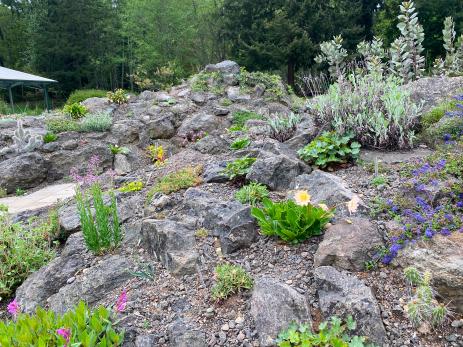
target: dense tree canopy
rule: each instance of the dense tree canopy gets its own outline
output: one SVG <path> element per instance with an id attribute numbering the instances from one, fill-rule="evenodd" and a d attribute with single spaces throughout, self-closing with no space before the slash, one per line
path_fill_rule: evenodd
<path id="1" fill-rule="evenodd" d="M 317 68 L 313 59 L 319 52 L 320 43 L 342 33 L 348 53 L 353 53 L 358 42 L 380 36 L 388 47 L 398 35 L 397 22 L 400 0 L 272 0 L 266 1 L 242 0 L 0 0 L 0 65 L 45 75 L 58 80 L 61 94 L 65 95 L 74 89 L 91 87 L 109 89 L 121 87 L 131 89 L 155 89 L 174 84 L 208 63 L 227 58 L 236 60 L 251 70 L 266 70 L 280 72 L 292 84 L 296 70 Z M 446 16 L 454 16 L 457 33 L 463 33 L 463 2 L 459 0 L 415 0 L 425 35 L 424 45 L 429 63 L 437 56 L 443 54 L 442 41 L 443 22 Z"/>

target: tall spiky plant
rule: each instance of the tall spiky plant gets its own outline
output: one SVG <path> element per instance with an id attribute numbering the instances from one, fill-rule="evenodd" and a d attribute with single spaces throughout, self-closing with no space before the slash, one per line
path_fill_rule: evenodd
<path id="1" fill-rule="evenodd" d="M 405 83 L 417 78 L 421 77 L 424 71 L 425 59 L 421 54 L 425 51 L 423 47 L 424 35 L 423 27 L 419 24 L 418 15 L 416 11 L 414 1 L 403 1 L 400 7 L 400 15 L 398 16 L 399 22 L 397 26 L 401 33 L 401 37 L 396 40 L 391 48 L 391 69 L 394 74 L 400 76 Z"/>
<path id="2" fill-rule="evenodd" d="M 384 67 L 383 60 L 386 55 L 386 53 L 383 47 L 383 42 L 381 38 L 374 37 L 371 42 L 361 41 L 357 46 L 357 52 L 362 56 L 365 61 L 367 70 L 370 72 L 383 73 Z"/>
<path id="3" fill-rule="evenodd" d="M 320 44 L 320 48 L 322 53 L 318 55 L 315 59 L 316 62 L 320 64 L 326 61 L 329 65 L 329 70 L 331 77 L 335 79 L 342 76 L 345 65 L 345 59 L 347 56 L 347 50 L 342 47 L 343 39 L 341 35 L 333 36 L 333 40 L 324 42 Z"/>
<path id="4" fill-rule="evenodd" d="M 444 24 L 443 34 L 444 48 L 446 53 L 445 61 L 441 58 L 437 58 L 434 64 L 435 73 L 440 74 L 452 75 L 457 74 L 463 72 L 463 35 L 455 42 L 456 38 L 455 23 L 452 17 L 446 17 Z"/>

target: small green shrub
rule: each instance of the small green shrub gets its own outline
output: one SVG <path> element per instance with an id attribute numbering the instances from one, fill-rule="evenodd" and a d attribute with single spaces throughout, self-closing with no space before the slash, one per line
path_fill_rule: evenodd
<path id="1" fill-rule="evenodd" d="M 16 188 L 15 193 L 16 196 L 22 196 L 26 194 L 26 191 L 24 189 L 20 188 Z"/>
<path id="2" fill-rule="evenodd" d="M 243 289 L 251 289 L 253 285 L 253 280 L 251 276 L 241 267 L 236 265 L 227 264 L 218 265 L 215 269 L 216 283 L 213 287 L 211 291 L 212 297 L 215 300 L 223 300 L 234 294 L 239 292 Z"/>
<path id="3" fill-rule="evenodd" d="M 238 150 L 243 149 L 249 146 L 251 142 L 249 139 L 250 138 L 238 138 L 231 144 L 230 148 L 234 150 Z"/>
<path id="4" fill-rule="evenodd" d="M 58 135 L 55 134 L 51 132 L 47 132 L 43 137 L 43 142 L 45 143 L 49 143 L 54 142 L 58 139 Z"/>
<path id="5" fill-rule="evenodd" d="M 311 237 L 321 235 L 324 227 L 328 223 L 332 216 L 331 211 L 326 211 L 321 207 L 316 207 L 310 204 L 303 206 L 297 204 L 291 200 L 280 202 L 274 202 L 264 197 L 262 208 L 253 207 L 251 211 L 252 216 L 256 219 L 261 229 L 262 234 L 269 236 L 278 236 L 286 242 L 295 244 L 303 241 Z"/>
<path id="6" fill-rule="evenodd" d="M 124 183 L 118 190 L 121 192 L 132 192 L 141 191 L 143 188 L 143 182 L 139 181 L 134 181 L 132 182 Z"/>
<path id="7" fill-rule="evenodd" d="M 122 147 L 117 145 L 109 144 L 108 147 L 111 152 L 113 155 L 122 154 L 126 155 L 130 153 L 130 152 L 129 148 L 126 147 Z"/>
<path id="8" fill-rule="evenodd" d="M 63 109 L 63 112 L 68 115 L 73 119 L 79 119 L 85 116 L 88 112 L 87 108 L 79 103 L 73 103 L 75 104 L 65 105 Z"/>
<path id="9" fill-rule="evenodd" d="M 233 103 L 230 99 L 226 98 L 222 98 L 220 101 L 220 105 L 226 107 L 231 106 Z"/>
<path id="10" fill-rule="evenodd" d="M 445 101 L 422 116 L 421 121 L 421 125 L 423 129 L 427 129 L 428 128 L 434 124 L 438 123 L 444 116 L 446 113 L 455 109 L 457 104 L 456 100 L 452 100 L 450 101 Z"/>
<path id="11" fill-rule="evenodd" d="M 0 212 L 8 212 L 9 209 L 7 205 L 3 204 L 0 204 Z"/>
<path id="12" fill-rule="evenodd" d="M 339 135 L 335 132 L 326 132 L 315 139 L 305 147 L 297 151 L 300 158 L 310 164 L 313 164 L 319 167 L 324 168 L 333 163 L 344 163 L 350 160 L 356 160 L 360 152 L 360 145 L 358 142 L 352 141 L 352 135 Z"/>
<path id="13" fill-rule="evenodd" d="M 81 90 L 76 90 L 71 93 L 68 98 L 66 102 L 66 105 L 71 105 L 77 103 L 79 103 L 93 97 L 103 98 L 107 96 L 107 91 L 103 90 L 93 89 L 83 89 Z"/>
<path id="14" fill-rule="evenodd" d="M 12 223 L 7 214 L 0 214 L 0 297 L 11 295 L 18 286 L 32 273 L 44 265 L 55 256 L 55 252 L 50 245 L 49 236 L 52 232 L 49 224 L 45 222 L 29 223 L 29 225 L 25 225 L 21 223 Z"/>
<path id="15" fill-rule="evenodd" d="M 432 125 L 427 129 L 425 129 L 421 135 L 420 139 L 422 140 L 430 146 L 435 146 L 440 143 L 447 138 L 452 139 L 456 139 L 460 137 L 463 131 L 463 117 L 452 117 L 444 116 L 440 121 Z"/>
<path id="16" fill-rule="evenodd" d="M 235 194 L 235 199 L 244 204 L 249 204 L 253 206 L 260 202 L 265 198 L 267 198 L 269 194 L 268 190 L 266 186 L 256 182 L 252 182 L 244 186 L 239 190 Z"/>
<path id="17" fill-rule="evenodd" d="M 0 346 L 20 347 L 25 346 L 101 346 L 114 347 L 122 345 L 124 338 L 124 334 L 116 331 L 113 326 L 112 322 L 113 318 L 109 309 L 101 306 L 91 311 L 82 300 L 74 309 L 68 311 L 63 315 L 59 315 L 50 310 L 45 310 L 39 307 L 34 314 L 27 314 L 21 313 L 17 314 L 14 320 L 6 321 L 0 321 Z"/>
<path id="18" fill-rule="evenodd" d="M 6 188 L 4 188 L 0 186 L 0 198 L 3 198 L 7 196 L 7 192 Z"/>
<path id="19" fill-rule="evenodd" d="M 223 94 L 225 90 L 224 82 L 222 73 L 218 72 L 205 72 L 203 71 L 193 76 L 191 80 L 191 88 L 193 92 L 211 92 L 217 94 Z"/>
<path id="20" fill-rule="evenodd" d="M 246 157 L 242 157 L 244 158 L 240 158 L 228 163 L 226 167 L 223 171 L 224 176 L 225 175 L 231 180 L 245 176 L 249 173 L 251 167 L 257 159 L 258 158 Z"/>
<path id="21" fill-rule="evenodd" d="M 232 118 L 233 116 L 232 123 L 235 131 L 243 130 L 245 127 L 246 122 L 249 120 L 264 120 L 265 118 L 261 115 L 251 111 L 237 111 L 233 113 Z"/>
<path id="22" fill-rule="evenodd" d="M 301 120 L 300 116 L 291 113 L 290 115 L 276 116 L 272 118 L 267 121 L 269 126 L 269 137 L 276 140 L 280 142 L 284 142 L 292 138 L 296 132 L 297 126 Z"/>
<path id="23" fill-rule="evenodd" d="M 354 347 L 374 346 L 370 344 L 366 344 L 367 337 L 351 336 L 350 332 L 353 332 L 356 328 L 356 323 L 350 315 L 344 324 L 338 317 L 331 317 L 330 322 L 322 322 L 319 326 L 318 333 L 313 332 L 313 331 L 309 325 L 298 325 L 294 323 L 285 331 L 278 336 L 277 343 L 279 347 L 313 347 L 317 346 L 326 347 Z"/>
<path id="24" fill-rule="evenodd" d="M 195 231 L 195 236 L 198 238 L 205 238 L 209 235 L 209 231 L 208 230 L 204 228 L 201 228 Z"/>
<path id="25" fill-rule="evenodd" d="M 129 99 L 127 94 L 126 93 L 123 89 L 118 89 L 113 92 L 107 92 L 107 97 L 111 102 L 116 104 L 121 105 L 128 102 Z"/>
<path id="26" fill-rule="evenodd" d="M 386 177 L 381 175 L 375 177 L 371 180 L 371 184 L 377 187 L 386 184 L 388 182 Z"/>
<path id="27" fill-rule="evenodd" d="M 46 126 L 48 131 L 52 133 L 58 134 L 63 132 L 74 131 L 79 131 L 80 129 L 80 124 L 76 121 L 67 117 L 54 117 L 52 118 L 46 119 Z"/>
<path id="28" fill-rule="evenodd" d="M 404 276 L 407 281 L 412 287 L 416 287 L 413 295 L 410 299 L 406 306 L 406 312 L 411 322 L 417 327 L 425 322 L 435 327 L 442 325 L 449 315 L 449 312 L 446 306 L 437 302 L 435 298 L 435 292 L 431 286 L 431 273 L 427 272 L 422 275 L 415 267 L 409 267 L 404 270 Z"/>
<path id="29" fill-rule="evenodd" d="M 249 92 L 253 90 L 256 86 L 260 86 L 264 88 L 267 99 L 274 100 L 281 100 L 287 93 L 287 92 L 280 76 L 262 72 L 248 72 L 245 68 L 241 68 L 241 71 L 238 77 L 238 80 L 240 85 L 240 89 L 245 92 Z"/>
<path id="30" fill-rule="evenodd" d="M 110 205 L 105 205 L 103 198 L 103 192 L 98 184 L 93 184 L 87 191 L 79 189 L 76 190 L 76 199 L 84 240 L 86 245 L 89 250 L 96 254 L 102 254 L 107 251 L 118 247 L 122 239 L 117 208 L 116 198 L 114 193 L 110 193 Z M 91 205 L 91 200 L 93 200 L 94 215 Z"/>
<path id="31" fill-rule="evenodd" d="M 94 114 L 90 114 L 83 118 L 80 125 L 80 131 L 85 132 L 103 132 L 107 131 L 111 128 L 112 124 L 112 116 L 108 113 L 98 113 Z"/>
<path id="32" fill-rule="evenodd" d="M 188 167 L 167 175 L 161 178 L 153 187 L 148 194 L 148 203 L 156 193 L 170 194 L 174 192 L 201 184 L 202 180 L 200 176 L 202 169 L 201 167 Z"/>

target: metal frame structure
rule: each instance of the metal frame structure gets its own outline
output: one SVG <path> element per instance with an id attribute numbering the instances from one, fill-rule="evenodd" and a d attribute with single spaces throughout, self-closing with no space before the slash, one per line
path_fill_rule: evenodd
<path id="1" fill-rule="evenodd" d="M 9 97 L 10 103 L 12 108 L 14 108 L 14 103 L 13 99 L 12 88 L 19 86 L 25 86 L 33 88 L 42 89 L 44 92 L 44 100 L 47 111 L 50 111 L 50 102 L 48 94 L 48 86 L 53 83 L 57 83 L 57 81 L 34 75 L 11 69 L 6 68 L 0 66 L 0 89 L 4 89 L 8 90 Z"/>

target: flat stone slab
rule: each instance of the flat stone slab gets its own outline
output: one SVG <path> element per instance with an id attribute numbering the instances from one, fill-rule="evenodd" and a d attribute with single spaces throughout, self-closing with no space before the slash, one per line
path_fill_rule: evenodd
<path id="1" fill-rule="evenodd" d="M 416 148 L 411 150 L 405 151 L 393 151 L 389 152 L 383 151 L 365 150 L 361 150 L 360 159 L 366 162 L 375 162 L 375 157 L 380 162 L 387 164 L 397 164 L 407 162 L 413 160 L 425 158 L 433 153 L 430 149 L 424 148 Z"/>
<path id="2" fill-rule="evenodd" d="M 48 186 L 40 190 L 24 196 L 1 198 L 0 203 L 8 206 L 8 212 L 12 214 L 16 214 L 27 211 L 32 211 L 47 207 L 52 206 L 60 200 L 64 200 L 69 198 L 74 197 L 76 184 L 74 183 L 70 183 L 68 184 L 61 184 Z"/>

